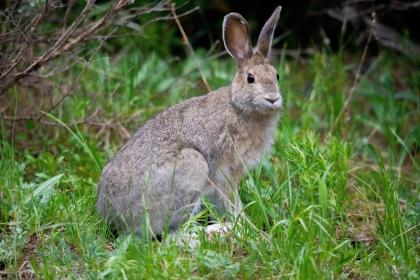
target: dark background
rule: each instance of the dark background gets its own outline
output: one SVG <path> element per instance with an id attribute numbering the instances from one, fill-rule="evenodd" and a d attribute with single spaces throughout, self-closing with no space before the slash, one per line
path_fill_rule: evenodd
<path id="1" fill-rule="evenodd" d="M 353 0 L 308 0 L 288 0 L 244 1 L 222 0 L 209 1 L 203 0 L 190 1 L 176 0 L 177 12 L 181 14 L 195 8 L 198 9 L 181 18 L 182 24 L 194 48 L 208 49 L 217 45 L 219 50 L 223 49 L 220 43 L 223 18 L 228 12 L 237 12 L 243 15 L 249 23 L 254 43 L 259 31 L 275 7 L 279 5 L 283 7 L 276 33 L 275 48 L 285 47 L 291 49 L 321 48 L 328 47 L 334 52 L 344 47 L 346 51 L 360 51 L 367 39 L 369 31 L 369 23 L 372 12 L 376 13 L 377 24 L 387 28 L 385 34 L 395 33 L 399 35 L 383 39 L 389 43 L 387 47 L 404 53 L 404 48 L 396 48 L 392 46 L 392 42 L 397 43 L 406 40 L 420 53 L 420 1 L 416 0 L 405 1 Z M 169 48 L 161 48 L 161 44 L 170 45 L 171 54 L 178 55 L 185 53 L 180 36 L 174 22 L 170 20 L 163 22 L 157 22 L 148 26 L 143 38 L 139 39 L 129 36 L 123 40 L 110 40 L 107 47 L 109 52 L 118 51 L 122 45 L 126 45 L 126 40 L 137 40 L 138 48 L 153 48 L 158 52 L 164 52 Z M 66 6 L 70 3 L 73 7 L 69 17 L 77 17 L 85 5 L 85 1 L 75 0 L 63 0 L 61 5 Z M 30 0 L 0 0 L 0 10 L 18 3 L 31 2 Z M 136 0 L 132 6 L 154 5 L 157 1 Z M 97 0 L 96 5 L 101 6 L 109 5 L 114 1 L 104 0 Z M 136 19 L 140 25 L 148 20 L 147 15 Z M 63 15 L 48 20 L 51 24 L 62 20 Z M 144 40 L 149 38 L 152 44 L 144 44 Z M 379 42 L 373 42 L 371 49 Z M 153 41 L 159 41 L 158 45 L 154 45 Z M 411 51 L 404 54 L 412 55 Z M 157 35 L 159 40 L 154 40 Z"/>
<path id="2" fill-rule="evenodd" d="M 370 0 L 332 1 L 313 0 L 309 1 L 300 0 L 290 1 L 240 1 L 224 0 L 208 1 L 200 0 L 191 2 L 181 7 L 181 11 L 196 6 L 200 7 L 199 11 L 182 18 L 182 22 L 186 31 L 195 47 L 201 46 L 208 49 L 213 43 L 221 38 L 221 25 L 224 15 L 232 11 L 241 13 L 247 20 L 255 43 L 259 31 L 275 7 L 279 5 L 283 6 L 276 34 L 280 40 L 287 43 L 287 48 L 304 48 L 322 45 L 328 42 L 333 50 L 337 50 L 342 40 L 348 50 L 356 49 L 366 41 L 368 27 L 366 21 L 371 18 L 371 12 L 375 11 L 377 23 L 384 25 L 416 44 L 420 41 L 420 1 L 374 1 Z M 346 14 L 351 15 L 348 19 L 343 33 L 343 22 Z"/>

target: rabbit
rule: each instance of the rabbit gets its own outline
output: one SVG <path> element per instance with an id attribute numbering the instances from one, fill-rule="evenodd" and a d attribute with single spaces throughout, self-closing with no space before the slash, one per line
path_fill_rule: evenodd
<path id="1" fill-rule="evenodd" d="M 193 215 L 200 211 L 202 198 L 205 198 L 214 205 L 217 212 L 237 217 L 241 211 L 241 204 L 237 189 L 240 179 L 259 163 L 264 153 L 268 152 L 274 141 L 274 136 L 282 106 L 282 98 L 278 84 L 279 74 L 268 61 L 273 35 L 281 10 L 279 5 L 263 27 L 259 36 L 257 45 L 253 49 L 247 23 L 239 13 L 232 13 L 225 15 L 223 23 L 223 40 L 226 51 L 236 60 L 237 71 L 231 84 L 220 88 L 205 95 L 191 98 L 169 108 L 146 122 L 105 166 L 98 185 L 97 212 L 119 231 L 131 231 L 138 235 L 151 234 L 158 236 L 166 232 L 173 233 Z"/>

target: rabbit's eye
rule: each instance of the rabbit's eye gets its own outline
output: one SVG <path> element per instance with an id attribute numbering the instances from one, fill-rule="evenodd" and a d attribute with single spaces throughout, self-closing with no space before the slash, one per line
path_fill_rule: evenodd
<path id="1" fill-rule="evenodd" d="M 249 73 L 247 77 L 247 82 L 250 83 L 254 83 L 255 79 L 253 75 Z"/>
<path id="2" fill-rule="evenodd" d="M 279 74 L 276 74 L 276 78 L 278 82 L 279 80 Z"/>

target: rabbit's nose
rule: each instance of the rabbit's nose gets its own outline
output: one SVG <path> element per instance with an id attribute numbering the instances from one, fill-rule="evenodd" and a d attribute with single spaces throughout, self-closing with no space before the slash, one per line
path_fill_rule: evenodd
<path id="1" fill-rule="evenodd" d="M 279 97 L 274 97 L 276 98 L 265 98 L 265 100 L 266 100 L 272 104 L 274 104 L 278 99 L 279 101 Z"/>

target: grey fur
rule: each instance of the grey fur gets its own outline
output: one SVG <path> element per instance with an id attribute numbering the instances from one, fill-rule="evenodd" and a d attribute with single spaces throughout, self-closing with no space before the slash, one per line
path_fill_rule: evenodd
<path id="1" fill-rule="evenodd" d="M 205 95 L 189 99 L 166 110 L 147 122 L 133 136 L 104 168 L 99 184 L 97 203 L 97 210 L 109 223 L 114 224 L 120 231 L 131 230 L 140 235 L 149 231 L 155 234 L 161 234 L 166 228 L 170 231 L 174 231 L 192 214 L 198 210 L 200 199 L 205 196 L 212 201 L 220 212 L 227 211 L 234 214 L 240 211 L 240 203 L 236 188 L 239 181 L 246 171 L 255 167 L 272 144 L 282 102 L 276 78 L 276 70 L 267 62 L 267 58 L 254 50 L 252 56 L 246 59 L 236 59 L 238 68 L 232 84 L 218 89 Z M 239 14 L 241 19 L 224 26 L 224 32 L 230 33 L 235 32 L 238 24 L 247 24 Z M 255 83 L 247 83 L 247 77 L 250 73 L 255 77 Z M 227 49 L 233 42 L 225 42 Z M 241 38 L 246 42 L 251 38 Z M 236 15 L 230 13 L 229 18 Z"/>

